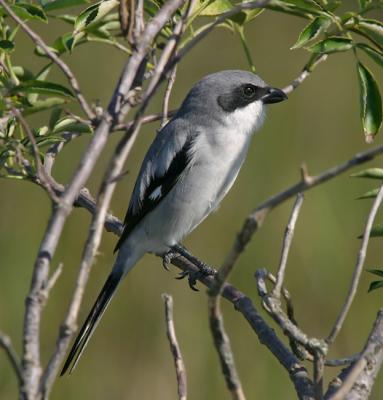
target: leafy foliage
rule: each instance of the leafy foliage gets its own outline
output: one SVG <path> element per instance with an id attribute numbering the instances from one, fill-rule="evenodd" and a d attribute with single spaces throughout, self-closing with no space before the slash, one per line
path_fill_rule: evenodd
<path id="1" fill-rule="evenodd" d="M 42 57 L 48 61 L 40 71 L 30 71 L 27 67 L 14 64 L 13 53 L 17 45 L 18 27 L 11 24 L 6 12 L 0 7 L 0 58 L 2 66 L 0 76 L 0 172 L 1 176 L 24 178 L 32 173 L 35 167 L 28 140 L 19 121 L 15 119 L 13 110 L 18 110 L 24 117 L 41 112 L 51 111 L 51 122 L 45 126 L 32 129 L 43 158 L 49 142 L 54 144 L 63 140 L 63 135 L 74 131 L 89 134 L 93 131 L 91 121 L 85 121 L 81 115 L 73 115 L 66 110 L 67 105 L 76 100 L 72 90 L 49 79 L 52 63 L 43 49 L 38 46 L 34 49 L 36 57 Z M 380 91 L 372 69 L 383 67 L 383 25 L 381 21 L 371 18 L 370 11 L 383 8 L 383 2 L 376 0 L 354 0 L 359 11 L 344 11 L 345 6 L 350 7 L 350 2 L 310 0 L 272 0 L 266 6 L 267 12 L 278 12 L 304 19 L 305 25 L 292 46 L 292 51 L 306 51 L 310 57 L 305 69 L 312 70 L 319 56 L 324 53 L 332 56 L 342 52 L 352 52 L 355 56 L 357 74 L 355 81 L 359 80 L 361 120 L 366 140 L 371 141 L 380 129 L 382 121 L 382 105 Z M 132 50 L 126 38 L 118 10 L 119 0 L 104 0 L 97 2 L 86 0 L 10 0 L 11 9 L 26 23 L 54 24 L 58 20 L 65 22 L 68 27 L 67 32 L 59 36 L 48 47 L 59 56 L 72 53 L 91 42 L 112 46 L 130 56 Z M 198 32 L 202 30 L 216 18 L 223 15 L 241 2 L 234 0 L 198 0 L 196 4 L 180 46 L 185 46 Z M 240 39 L 250 70 L 256 70 L 246 36 L 247 26 L 254 23 L 264 9 L 244 9 L 224 20 L 218 27 L 228 29 Z M 171 36 L 174 19 L 165 25 L 153 45 L 153 59 L 148 62 L 148 69 L 152 68 L 156 61 L 156 54 L 162 50 L 163 44 Z M 163 4 L 163 0 L 149 0 L 144 2 L 145 18 L 151 18 Z M 361 53 L 374 64 L 370 67 L 360 60 Z M 183 10 L 179 10 L 175 18 L 180 18 Z M 373 197 L 372 191 L 361 197 Z M 27 169 L 25 160 L 30 161 Z M 55 114 L 61 117 L 54 119 Z"/>

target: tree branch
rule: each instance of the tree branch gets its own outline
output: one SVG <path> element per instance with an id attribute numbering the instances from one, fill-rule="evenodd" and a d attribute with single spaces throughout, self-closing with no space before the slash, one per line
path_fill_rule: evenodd
<path id="1" fill-rule="evenodd" d="M 285 335 L 289 338 L 303 346 L 309 353 L 314 354 L 318 352 L 322 354 L 326 354 L 328 349 L 327 344 L 322 340 L 308 337 L 285 313 L 282 309 L 280 299 L 273 297 L 273 295 L 268 293 L 265 281 L 269 273 L 266 269 L 258 269 L 256 273 L 257 288 L 265 309 L 273 319 L 279 326 Z"/>
<path id="2" fill-rule="evenodd" d="M 294 233 L 295 225 L 298 218 L 301 207 L 303 203 L 304 198 L 302 194 L 298 194 L 297 198 L 294 204 L 290 219 L 286 228 L 285 233 L 281 255 L 278 271 L 276 277 L 276 282 L 274 288 L 272 292 L 272 296 L 280 299 L 280 296 L 283 284 L 285 273 L 288 256 L 292 240 Z"/>
<path id="3" fill-rule="evenodd" d="M 163 101 L 163 106 L 161 124 L 161 129 L 168 122 L 169 112 L 169 103 L 170 97 L 175 81 L 177 70 L 177 63 L 172 69 L 170 72 L 167 85 L 166 88 Z"/>
<path id="4" fill-rule="evenodd" d="M 209 318 L 210 328 L 213 338 L 214 344 L 220 360 L 222 372 L 226 382 L 227 387 L 231 394 L 232 400 L 246 400 L 240 379 L 236 369 L 233 353 L 231 347 L 230 340 L 226 332 L 224 325 L 223 317 L 220 306 L 219 295 L 213 296 L 209 295 L 208 302 Z"/>
<path id="5" fill-rule="evenodd" d="M 177 339 L 175 331 L 173 316 L 173 300 L 172 296 L 164 293 L 162 296 L 164 301 L 165 307 L 165 311 L 166 329 L 167 335 L 169 342 L 171 351 L 173 358 L 176 371 L 177 382 L 178 392 L 178 396 L 179 400 L 187 400 L 187 381 L 186 370 L 181 351 Z"/>

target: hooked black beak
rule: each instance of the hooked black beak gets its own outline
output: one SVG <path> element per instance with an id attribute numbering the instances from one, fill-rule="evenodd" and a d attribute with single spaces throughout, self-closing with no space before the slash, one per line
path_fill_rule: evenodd
<path id="1" fill-rule="evenodd" d="M 271 88 L 267 88 L 267 92 L 263 95 L 261 99 L 264 104 L 271 104 L 280 102 L 285 100 L 288 98 L 284 91 L 280 89 L 269 87 Z"/>

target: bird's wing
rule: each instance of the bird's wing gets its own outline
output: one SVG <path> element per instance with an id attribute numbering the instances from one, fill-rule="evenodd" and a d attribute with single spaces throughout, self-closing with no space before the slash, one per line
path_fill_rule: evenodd
<path id="1" fill-rule="evenodd" d="M 124 230 L 114 250 L 117 251 L 133 230 L 146 215 L 157 206 L 170 191 L 190 162 L 192 142 L 191 137 L 186 130 L 187 128 L 183 126 L 177 120 L 173 120 L 164 127 L 157 135 L 146 155 L 140 170 L 133 192 L 124 222 Z"/>

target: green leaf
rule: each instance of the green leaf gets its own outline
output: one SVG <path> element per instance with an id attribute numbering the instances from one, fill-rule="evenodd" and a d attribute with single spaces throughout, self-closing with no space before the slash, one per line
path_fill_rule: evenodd
<path id="1" fill-rule="evenodd" d="M 383 168 L 370 168 L 359 172 L 351 174 L 351 177 L 370 178 L 377 179 L 383 179 Z"/>
<path id="2" fill-rule="evenodd" d="M 40 81 L 45 81 L 45 80 L 49 74 L 50 71 L 53 63 L 51 62 L 48 63 L 48 64 L 44 66 L 40 72 L 32 79 Z M 32 104 L 34 104 L 38 99 L 39 94 L 35 93 L 29 93 L 27 97 L 28 101 Z"/>
<path id="3" fill-rule="evenodd" d="M 379 51 L 364 43 L 358 43 L 356 47 L 362 50 L 368 55 L 379 65 L 383 67 L 383 52 Z"/>
<path id="4" fill-rule="evenodd" d="M 32 107 L 25 108 L 23 111 L 23 115 L 29 115 L 34 114 L 38 112 L 44 111 L 64 104 L 68 102 L 69 101 L 65 98 L 55 97 L 49 97 L 49 98 L 42 100 L 40 100 L 36 101 Z"/>
<path id="5" fill-rule="evenodd" d="M 34 78 L 34 77 L 33 73 L 29 70 L 21 66 L 13 66 L 13 71 L 18 78 L 22 81 L 29 80 L 33 80 Z"/>
<path id="6" fill-rule="evenodd" d="M 368 292 L 370 292 L 376 289 L 383 287 L 383 281 L 375 281 L 371 282 L 371 283 L 369 287 Z"/>
<path id="7" fill-rule="evenodd" d="M 263 9 L 254 9 L 250 10 L 243 10 L 229 18 L 229 20 L 230 20 L 237 24 L 241 26 L 246 24 L 252 21 L 253 20 L 265 10 Z"/>
<path id="8" fill-rule="evenodd" d="M 61 136 L 49 135 L 49 136 L 37 138 L 36 139 L 37 146 L 40 148 L 40 147 L 49 146 L 56 143 L 61 142 L 65 142 L 65 139 L 62 137 Z"/>
<path id="9" fill-rule="evenodd" d="M 59 9 L 68 8 L 70 7 L 82 5 L 91 2 L 88 0 L 40 0 L 40 4 L 41 4 L 45 11 L 51 11 Z"/>
<path id="10" fill-rule="evenodd" d="M 13 42 L 9 40 L 0 40 L 0 50 L 7 52 L 10 52 L 14 50 L 14 46 L 15 47 Z"/>
<path id="11" fill-rule="evenodd" d="M 358 0 L 359 2 L 360 9 L 363 10 L 370 4 L 372 0 Z"/>
<path id="12" fill-rule="evenodd" d="M 42 136 L 46 136 L 49 131 L 49 128 L 47 126 L 43 126 L 38 128 L 35 130 L 35 136 L 41 137 Z"/>
<path id="13" fill-rule="evenodd" d="M 336 10 L 336 9 L 342 5 L 342 0 L 335 0 L 333 1 L 327 1 L 326 8 L 327 11 L 332 12 Z"/>
<path id="14" fill-rule="evenodd" d="M 76 19 L 74 27 L 74 35 L 75 35 L 84 29 L 92 23 L 99 21 L 101 19 L 119 4 L 119 0 L 105 0 L 98 3 L 94 4 L 83 11 Z"/>
<path id="15" fill-rule="evenodd" d="M 53 133 L 58 133 L 67 131 L 70 132 L 88 133 L 92 133 L 92 128 L 88 125 L 84 123 L 78 122 L 75 118 L 69 117 L 66 116 L 57 122 L 52 130 Z"/>
<path id="16" fill-rule="evenodd" d="M 353 41 L 350 39 L 342 37 L 330 37 L 315 44 L 308 48 L 308 50 L 314 53 L 324 53 L 328 54 L 333 53 L 347 51 L 353 47 Z"/>
<path id="17" fill-rule="evenodd" d="M 49 129 L 52 130 L 53 130 L 55 125 L 56 125 L 59 120 L 62 113 L 62 108 L 56 107 L 52 110 L 49 121 Z"/>
<path id="18" fill-rule="evenodd" d="M 370 237 L 382 237 L 383 235 L 383 224 L 377 224 L 379 225 L 375 225 L 371 230 Z"/>
<path id="19" fill-rule="evenodd" d="M 264 7 L 272 10 L 287 13 L 298 16 L 308 18 L 312 17 L 314 15 L 319 15 L 327 13 L 320 7 L 318 3 L 312 0 L 290 0 L 286 1 L 282 0 L 272 0 Z"/>
<path id="20" fill-rule="evenodd" d="M 44 22 L 48 22 L 47 18 L 43 10 L 39 7 L 31 4 L 23 3 L 18 3 L 10 6 L 11 8 L 20 18 L 25 19 L 32 19 L 39 20 Z"/>
<path id="21" fill-rule="evenodd" d="M 366 140 L 370 144 L 373 140 L 373 138 L 379 130 L 382 122 L 382 102 L 378 86 L 372 74 L 362 63 L 358 62 L 357 69 L 360 87 L 361 117 Z"/>
<path id="22" fill-rule="evenodd" d="M 46 57 L 47 57 L 46 53 L 45 52 L 40 46 L 36 46 L 34 52 L 37 56 Z M 60 54 L 57 50 L 57 49 L 51 46 L 48 46 L 48 47 L 52 52 Z"/>
<path id="23" fill-rule="evenodd" d="M 372 228 L 370 233 L 370 237 L 382 237 L 383 235 L 383 224 L 378 224 L 373 227 Z M 362 239 L 363 238 L 363 234 L 362 234 L 358 236 L 358 239 Z"/>
<path id="24" fill-rule="evenodd" d="M 224 13 L 228 11 L 232 8 L 232 3 L 228 0 L 215 0 L 211 1 L 204 1 L 200 2 L 202 7 L 204 2 L 205 3 L 209 3 L 200 13 L 199 15 L 204 16 L 217 16 Z"/>
<path id="25" fill-rule="evenodd" d="M 328 18 L 324 17 L 317 17 L 309 23 L 303 30 L 300 34 L 297 41 L 291 48 L 292 49 L 300 48 L 301 47 L 311 40 L 315 38 L 332 23 Z"/>
<path id="26" fill-rule="evenodd" d="M 367 271 L 372 274 L 382 277 L 383 277 L 383 270 L 377 269 L 368 269 Z"/>
<path id="27" fill-rule="evenodd" d="M 54 16 L 55 18 L 65 22 L 71 25 L 73 27 L 76 20 L 76 16 L 67 14 L 62 14 L 64 15 L 60 15 Z"/>
<path id="28" fill-rule="evenodd" d="M 366 36 L 375 43 L 380 46 L 383 46 L 383 23 L 380 21 L 372 19 L 358 19 L 356 23 L 355 30 L 360 32 Z"/>
<path id="29" fill-rule="evenodd" d="M 371 190 L 365 193 L 359 197 L 357 198 L 360 199 L 366 199 L 375 198 L 377 195 L 379 191 L 379 188 L 377 188 L 372 190 Z"/>
<path id="30" fill-rule="evenodd" d="M 48 82 L 36 80 L 26 81 L 19 85 L 15 87 L 11 90 L 11 94 L 22 93 L 36 93 L 50 95 L 57 95 L 67 97 L 74 97 L 73 93 L 65 87 L 59 84 Z"/>

